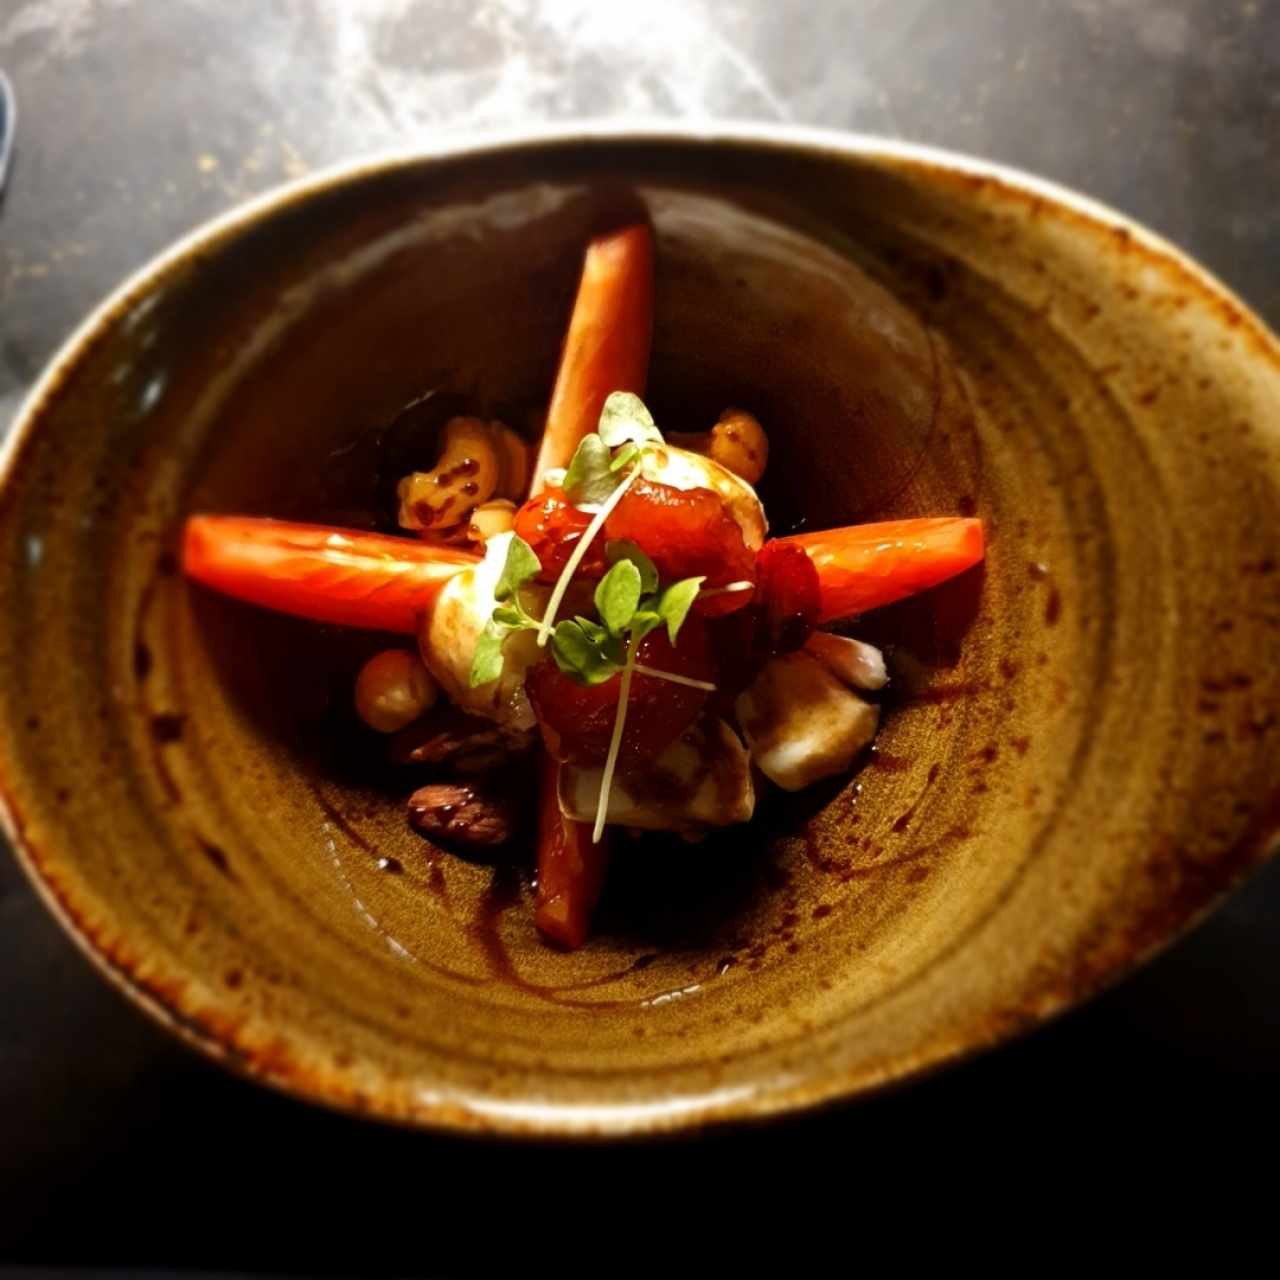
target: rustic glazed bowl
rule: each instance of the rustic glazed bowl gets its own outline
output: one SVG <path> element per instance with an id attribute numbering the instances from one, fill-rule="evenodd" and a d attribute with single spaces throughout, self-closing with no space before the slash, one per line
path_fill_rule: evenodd
<path id="1" fill-rule="evenodd" d="M 238 1070 L 305 1097 L 403 1122 L 484 1132 L 614 1136 L 765 1116 L 865 1092 L 993 1043 L 1082 999 L 1187 928 L 1275 846 L 1280 817 L 1280 348 L 1255 317 L 1180 253 L 1114 213 L 1020 175 L 929 151 L 823 134 L 755 129 L 712 133 L 599 131 L 532 136 L 356 165 L 275 192 L 203 229 L 126 283 L 74 336 L 31 396 L 5 452 L 0 528 L 0 768 L 6 826 L 35 885 L 76 941 L 115 984 L 186 1040 Z M 390 768 L 347 711 L 353 670 L 379 639 L 332 632 L 204 594 L 174 573 L 177 528 L 193 509 L 368 521 L 378 425 L 430 386 L 519 412 L 545 402 L 584 240 L 619 199 L 639 195 L 651 209 L 660 248 L 652 401 L 663 424 L 699 429 L 727 402 L 755 408 L 774 442 L 765 492 L 776 527 L 976 511 L 991 535 L 986 569 L 868 620 L 858 631 L 888 646 L 895 681 L 877 751 L 857 776 L 795 798 L 768 797 L 756 823 L 705 844 L 621 854 L 593 942 L 569 956 L 538 943 L 522 872 L 450 858 L 407 831 L 402 803 L 415 778 Z"/>

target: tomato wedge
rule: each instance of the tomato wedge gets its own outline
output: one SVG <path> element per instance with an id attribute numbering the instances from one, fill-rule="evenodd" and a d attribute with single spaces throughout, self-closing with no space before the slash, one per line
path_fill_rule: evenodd
<path id="1" fill-rule="evenodd" d="M 947 580 L 984 559 L 984 531 L 979 518 L 943 517 L 889 521 L 801 534 L 777 540 L 780 544 L 800 546 L 808 553 L 818 572 L 820 595 L 819 623 L 850 617 L 892 603 Z"/>
<path id="2" fill-rule="evenodd" d="M 602 891 L 608 860 L 608 836 L 598 844 L 592 842 L 592 825 L 567 820 L 560 811 L 558 799 L 558 763 L 544 754 L 539 800 L 539 823 L 537 857 L 537 889 L 535 923 L 544 936 L 567 949 L 576 949 L 586 941 L 593 912 Z"/>
<path id="3" fill-rule="evenodd" d="M 541 492 L 546 470 L 567 466 L 583 437 L 596 429 L 605 399 L 615 390 L 643 394 L 646 381 L 653 324 L 654 258 L 652 235 L 647 225 L 639 224 L 593 239 L 585 252 L 583 270 L 548 412 L 546 426 L 532 474 L 531 495 Z"/>
<path id="4" fill-rule="evenodd" d="M 528 669 L 525 686 L 549 753 L 564 762 L 588 766 L 603 766 L 607 756 L 617 714 L 621 676 L 616 675 L 597 685 L 583 685 L 561 672 L 550 655 Z M 625 769 L 655 758 L 695 720 L 708 700 L 708 691 L 636 672 L 631 682 L 627 716 L 618 765 Z M 653 631 L 639 643 L 638 662 L 654 670 L 711 683 L 715 679 L 716 665 L 707 624 L 699 617 L 691 614 L 680 633 L 678 647 L 671 644 L 664 628 Z"/>
<path id="5" fill-rule="evenodd" d="M 189 518 L 184 529 L 182 556 L 183 571 L 193 579 L 238 599 L 316 621 L 407 634 L 416 633 L 419 616 L 449 579 L 480 561 L 478 556 L 455 548 L 435 546 L 413 539 L 346 530 L 340 528 L 248 517 L 203 515 Z"/>

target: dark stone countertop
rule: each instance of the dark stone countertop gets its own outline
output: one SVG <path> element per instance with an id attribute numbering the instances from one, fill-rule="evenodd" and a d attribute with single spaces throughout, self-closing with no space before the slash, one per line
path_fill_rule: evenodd
<path id="1" fill-rule="evenodd" d="M 0 206 L 0 429 L 72 325 L 126 273 L 203 219 L 274 183 L 364 151 L 413 144 L 447 128 L 630 113 L 785 120 L 894 135 L 1008 161 L 1080 188 L 1131 213 L 1189 249 L 1279 326 L 1280 5 L 1264 0 L 871 0 L 800 5 L 739 1 L 612 5 L 591 0 L 349 0 L 0 0 L 0 65 L 15 81 L 21 122 L 9 190 Z M 1270 1092 L 1280 1073 L 1280 864 L 1259 876 L 1193 936 L 1117 990 L 1023 1042 L 889 1097 L 760 1131 L 621 1149 L 498 1147 L 384 1130 L 311 1109 L 223 1075 L 177 1046 L 98 979 L 48 917 L 10 859 L 0 857 L 0 1259 L 99 1266 L 260 1267 L 295 1271 L 486 1270 L 541 1257 L 594 1266 L 586 1248 L 600 1227 L 640 1256 L 671 1213 L 690 1214 L 726 1190 L 738 1201 L 724 1237 L 752 1241 L 796 1225 L 795 1195 L 828 1166 L 839 1184 L 844 1216 L 880 1228 L 888 1208 L 993 1190 L 976 1172 L 979 1156 L 1034 1199 L 1056 1179 L 1063 1219 L 1173 1169 L 1218 1170 L 1237 1139 L 1265 1153 L 1277 1128 Z M 1088 1169 L 1088 1183 L 1064 1180 L 1073 1161 Z"/>

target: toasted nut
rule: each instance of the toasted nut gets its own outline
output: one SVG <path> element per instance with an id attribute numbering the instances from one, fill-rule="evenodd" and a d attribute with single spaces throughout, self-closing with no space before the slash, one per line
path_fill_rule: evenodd
<path id="1" fill-rule="evenodd" d="M 523 499 L 528 486 L 531 450 L 527 442 L 514 431 L 500 422 L 495 421 L 489 424 L 499 450 L 501 472 L 495 494 L 508 499 Z"/>
<path id="2" fill-rule="evenodd" d="M 493 788 L 483 790 L 472 784 L 436 783 L 417 789 L 409 799 L 409 820 L 416 830 L 431 838 L 469 848 L 486 848 L 506 843 L 515 831 L 517 814 L 509 798 Z"/>
<path id="3" fill-rule="evenodd" d="M 380 652 L 366 662 L 355 681 L 355 704 L 358 715 L 370 728 L 383 733 L 393 733 L 412 723 L 435 704 L 440 690 L 417 654 L 405 650 L 393 649 Z"/>
<path id="4" fill-rule="evenodd" d="M 769 453 L 767 436 L 758 420 L 746 410 L 726 408 L 710 432 L 701 433 L 667 432 L 666 438 L 669 445 L 710 459 L 750 485 L 758 483 L 766 469 Z"/>
<path id="5" fill-rule="evenodd" d="M 454 416 L 445 425 L 442 451 L 434 470 L 407 475 L 398 483 L 399 523 L 403 528 L 438 532 L 466 525 L 468 514 L 496 496 L 505 499 L 522 498 L 528 480 L 530 447 L 519 435 L 499 421 L 486 422 L 474 417 Z"/>
<path id="6" fill-rule="evenodd" d="M 513 528 L 516 509 L 515 503 L 506 499 L 494 499 L 479 506 L 472 512 L 468 533 L 469 539 L 474 542 L 483 543 L 490 538 L 509 531 Z"/>
<path id="7" fill-rule="evenodd" d="M 750 484 L 756 485 L 763 475 L 767 465 L 769 450 L 768 439 L 759 421 L 746 410 L 728 408 L 723 412 L 710 434 L 709 456 Z"/>
<path id="8" fill-rule="evenodd" d="M 491 425 L 473 417 L 456 417 L 449 420 L 444 429 L 444 447 L 435 468 L 427 472 L 415 472 L 401 480 L 396 490 L 400 505 L 399 522 L 402 527 L 414 530 L 443 528 L 461 523 L 475 506 L 488 500 L 494 493 L 502 476 L 502 461 Z"/>
<path id="9" fill-rule="evenodd" d="M 431 716 L 402 730 L 390 742 L 388 752 L 392 760 L 401 764 L 430 764 L 469 774 L 488 771 L 531 749 L 537 737 L 535 730 L 511 733 L 495 722 L 466 714 L 453 706 L 445 706 Z"/>

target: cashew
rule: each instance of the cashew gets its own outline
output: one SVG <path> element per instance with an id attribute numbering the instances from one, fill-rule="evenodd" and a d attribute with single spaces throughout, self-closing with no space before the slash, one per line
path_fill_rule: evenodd
<path id="1" fill-rule="evenodd" d="M 483 543 L 490 538 L 509 531 L 513 528 L 516 509 L 515 503 L 507 499 L 495 499 L 480 505 L 472 512 L 468 532 L 469 541 Z"/>
<path id="2" fill-rule="evenodd" d="M 527 442 L 513 430 L 500 422 L 495 421 L 489 424 L 498 443 L 501 466 L 501 473 L 495 493 L 502 498 L 520 500 L 526 496 L 531 462 L 531 450 Z"/>
<path id="3" fill-rule="evenodd" d="M 442 452 L 433 471 L 415 472 L 401 480 L 397 488 L 400 525 L 406 529 L 439 531 L 463 524 L 471 511 L 496 496 L 513 499 L 524 495 L 529 469 L 529 447 L 516 433 L 500 422 L 457 416 L 445 424 Z"/>
<path id="4" fill-rule="evenodd" d="M 757 484 L 766 470 L 769 453 L 768 439 L 759 421 L 747 411 L 728 407 L 723 411 L 714 427 L 708 433 L 669 433 L 668 438 L 673 445 L 708 457 L 750 484 Z"/>

